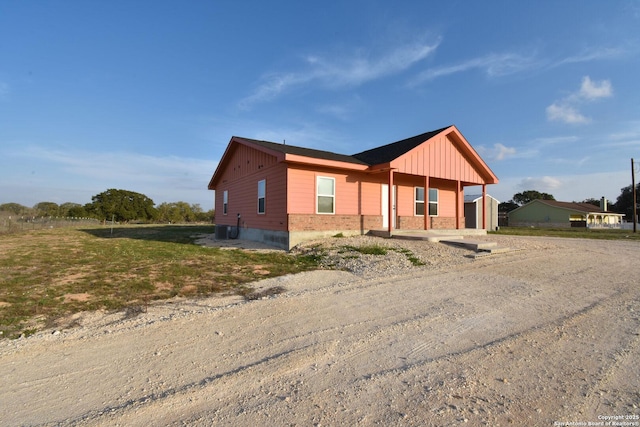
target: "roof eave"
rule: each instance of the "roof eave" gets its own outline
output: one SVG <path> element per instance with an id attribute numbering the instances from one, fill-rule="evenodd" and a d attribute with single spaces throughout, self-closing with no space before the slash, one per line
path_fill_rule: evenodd
<path id="1" fill-rule="evenodd" d="M 284 162 L 291 163 L 309 165 L 341 169 L 345 169 L 361 171 L 365 171 L 368 169 L 368 165 L 364 164 L 325 159 L 310 157 L 287 153 L 284 157 Z"/>

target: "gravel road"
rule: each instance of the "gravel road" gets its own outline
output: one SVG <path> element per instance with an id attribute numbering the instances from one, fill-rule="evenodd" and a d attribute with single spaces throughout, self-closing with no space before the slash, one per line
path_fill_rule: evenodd
<path id="1" fill-rule="evenodd" d="M 196 300 L 178 299 L 155 305 L 142 313 L 83 313 L 66 320 L 69 327 L 46 331 L 27 338 L 0 342 L 0 419 L 2 425 L 103 425 L 107 426 L 224 425 L 322 426 L 341 425 L 421 426 L 426 425 L 555 426 L 612 421 L 638 424 L 640 413 L 640 244 L 635 242 L 487 236 L 517 251 L 473 260 L 467 250 L 436 243 L 385 240 L 363 237 L 315 242 L 296 250 L 324 252 L 326 262 L 350 271 L 322 270 L 256 282 L 256 290 L 284 287 L 284 293 L 249 302 L 231 296 Z M 387 255 L 361 255 L 336 247 L 366 245 L 374 242 L 391 247 Z M 425 265 L 414 266 L 407 251 Z"/>

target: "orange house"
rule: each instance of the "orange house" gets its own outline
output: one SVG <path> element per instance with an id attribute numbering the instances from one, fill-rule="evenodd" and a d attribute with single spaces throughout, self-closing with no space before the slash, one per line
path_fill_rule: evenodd
<path id="1" fill-rule="evenodd" d="M 231 233 L 231 237 L 260 241 L 289 250 L 302 241 L 342 233 L 346 235 L 365 234 L 372 230 L 385 230 L 390 235 L 398 229 L 464 229 L 464 186 L 482 186 L 483 201 L 486 200 L 486 185 L 498 183 L 498 179 L 454 125 L 352 155 L 347 155 L 271 142 L 232 137 L 207 188 L 215 190 L 216 226 L 224 229 L 220 236 Z"/>

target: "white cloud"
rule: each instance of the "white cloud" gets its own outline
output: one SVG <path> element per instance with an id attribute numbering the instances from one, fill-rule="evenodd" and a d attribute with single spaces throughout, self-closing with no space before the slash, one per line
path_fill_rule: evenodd
<path id="1" fill-rule="evenodd" d="M 578 106 L 582 105 L 586 102 L 590 102 L 602 98 L 610 97 L 614 94 L 610 80 L 603 80 L 599 82 L 594 81 L 588 76 L 583 77 L 580 89 L 576 92 L 569 95 L 559 101 L 555 101 L 545 109 L 548 121 L 558 121 L 570 124 L 586 124 L 591 122 L 591 119 L 585 116 L 578 111 Z"/>
<path id="2" fill-rule="evenodd" d="M 492 77 L 502 76 L 519 72 L 532 66 L 535 63 L 533 57 L 529 57 L 514 53 L 506 53 L 504 54 L 492 54 L 468 60 L 458 64 L 451 65 L 428 69 L 417 76 L 412 83 L 414 85 L 440 77 L 462 72 L 473 69 L 479 69 L 483 71 L 488 75 Z"/>
<path id="3" fill-rule="evenodd" d="M 590 119 L 586 117 L 581 114 L 573 107 L 569 105 L 565 104 L 560 104 L 554 103 L 546 108 L 546 112 L 548 120 L 553 121 L 559 121 L 570 124 L 585 124 L 590 122 Z"/>
<path id="4" fill-rule="evenodd" d="M 533 141 L 537 144 L 544 145 L 548 145 L 565 144 L 575 142 L 580 139 L 576 136 L 566 136 L 564 137 L 555 137 L 537 138 Z"/>
<path id="5" fill-rule="evenodd" d="M 612 96 L 613 93 L 611 84 L 609 80 L 604 80 L 599 83 L 591 80 L 589 76 L 585 76 L 582 81 L 582 84 L 579 92 L 579 96 L 589 100 L 608 97 Z"/>
<path id="6" fill-rule="evenodd" d="M 545 192 L 549 193 L 561 187 L 562 183 L 559 179 L 549 176 L 543 176 L 541 177 L 528 177 L 523 179 L 518 186 L 520 190 L 524 191 L 529 190 L 536 190 L 541 192 Z"/>
<path id="7" fill-rule="evenodd" d="M 332 57 L 328 59 L 317 55 L 310 55 L 305 58 L 307 68 L 301 71 L 286 73 L 274 73 L 266 76 L 263 83 L 250 95 L 239 102 L 240 108 L 247 109 L 257 103 L 269 101 L 294 88 L 313 83 L 317 83 L 326 88 L 332 88 L 348 86 L 357 86 L 381 78 L 401 72 L 427 57 L 437 49 L 440 39 L 432 44 L 417 43 L 392 49 L 377 57 L 372 58 L 360 53 L 353 53 L 345 57 L 339 58 Z"/>
<path id="8" fill-rule="evenodd" d="M 512 147 L 508 147 L 500 143 L 495 143 L 492 148 L 488 148 L 484 146 L 478 146 L 478 150 L 483 157 L 491 160 L 500 161 L 512 157 L 516 156 L 517 150 Z"/>
<path id="9" fill-rule="evenodd" d="M 554 68 L 562 65 L 586 62 L 609 59 L 614 59 L 622 56 L 627 52 L 623 49 L 619 48 L 604 48 L 596 47 L 584 51 L 579 54 L 567 57 L 552 64 L 549 68 Z"/>

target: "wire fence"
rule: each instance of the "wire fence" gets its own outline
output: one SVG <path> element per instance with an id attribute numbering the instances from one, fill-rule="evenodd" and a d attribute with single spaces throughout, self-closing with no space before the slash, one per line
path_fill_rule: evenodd
<path id="1" fill-rule="evenodd" d="M 85 226 L 103 224 L 99 220 L 91 218 L 74 218 L 42 217 L 0 216 L 0 234 L 8 234 L 17 233 L 34 230 L 60 228 L 84 227 Z"/>

